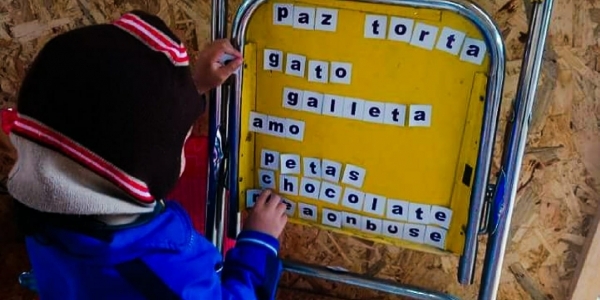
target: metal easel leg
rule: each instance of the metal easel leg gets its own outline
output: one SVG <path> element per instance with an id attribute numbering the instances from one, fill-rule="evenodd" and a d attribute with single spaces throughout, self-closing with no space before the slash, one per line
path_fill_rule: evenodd
<path id="1" fill-rule="evenodd" d="M 478 17 L 486 35 L 491 60 L 488 85 L 486 93 L 487 102 L 485 107 L 484 126 L 481 136 L 480 156 L 478 161 L 469 209 L 469 219 L 465 229 L 465 240 L 463 253 L 460 257 L 457 273 L 458 282 L 464 285 L 472 284 L 474 279 L 477 257 L 477 252 L 482 223 L 487 223 L 486 210 L 490 186 L 489 181 L 490 170 L 493 158 L 495 139 L 500 110 L 505 74 L 505 63 L 506 59 L 505 48 L 503 39 L 491 17 L 478 8 L 472 8 L 478 12 Z"/>
<path id="2" fill-rule="evenodd" d="M 221 252 L 224 244 L 224 216 L 226 207 L 224 187 L 219 184 L 221 180 L 223 172 L 221 165 L 220 149 L 215 149 L 215 147 L 222 147 L 220 136 L 221 124 L 222 86 L 209 91 L 209 137 L 208 150 L 210 160 L 207 179 L 206 216 L 206 220 L 205 235 Z M 211 39 L 212 41 L 226 37 L 226 0 L 212 0 L 211 27 Z"/>
<path id="3" fill-rule="evenodd" d="M 553 0 L 544 0 L 534 4 L 527 43 L 520 76 L 516 99 L 514 122 L 511 126 L 502 168 L 502 172 L 498 181 L 498 187 L 493 210 L 492 220 L 483 271 L 479 297 L 480 300 L 496 300 L 501 275 L 504 256 L 508 238 L 522 161 L 536 92 L 549 24 L 553 6 Z"/>

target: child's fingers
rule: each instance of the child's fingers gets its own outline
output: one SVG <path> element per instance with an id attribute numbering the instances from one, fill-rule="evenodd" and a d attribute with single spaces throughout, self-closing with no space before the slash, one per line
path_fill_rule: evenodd
<path id="1" fill-rule="evenodd" d="M 278 213 L 280 213 L 285 215 L 286 213 L 287 205 L 285 203 L 281 202 L 280 202 L 276 208 Z"/>
<path id="2" fill-rule="evenodd" d="M 236 58 L 241 58 L 242 56 L 240 52 L 234 48 L 228 40 L 222 39 L 224 40 L 218 40 L 214 42 L 210 47 L 207 52 L 208 56 L 211 61 L 217 61 L 224 54 L 228 54 Z"/>
<path id="3" fill-rule="evenodd" d="M 229 41 L 228 40 L 225 44 L 224 42 L 223 48 L 222 48 L 224 52 L 233 56 L 240 58 L 242 57 L 242 55 L 238 50 L 233 47 Z"/>
<path id="4" fill-rule="evenodd" d="M 261 193 L 256 201 L 254 208 L 255 207 L 259 206 L 260 207 L 264 206 L 272 192 L 273 191 L 266 189 L 268 190 L 265 190 Z"/>
<path id="5" fill-rule="evenodd" d="M 227 39 L 220 39 L 222 40 L 218 40 L 221 50 L 228 54 L 238 57 L 241 57 L 241 53 L 236 49 L 235 49 L 231 43 L 231 41 Z"/>
<path id="6" fill-rule="evenodd" d="M 267 203 L 268 207 L 271 208 L 276 208 L 282 201 L 280 196 L 276 194 L 271 194 L 269 201 Z"/>
<path id="7" fill-rule="evenodd" d="M 221 77 L 227 78 L 228 77 L 233 73 L 241 66 L 243 62 L 243 58 L 235 58 L 235 59 L 229 62 L 218 69 L 219 74 L 220 72 Z"/>

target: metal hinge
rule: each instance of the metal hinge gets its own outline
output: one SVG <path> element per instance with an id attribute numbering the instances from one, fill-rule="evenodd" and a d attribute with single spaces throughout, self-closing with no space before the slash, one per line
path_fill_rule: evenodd
<path id="1" fill-rule="evenodd" d="M 489 226 L 492 207 L 493 202 L 496 189 L 496 184 L 488 184 L 486 188 L 485 196 L 484 201 L 482 208 L 482 215 L 480 225 L 479 234 L 484 234 L 488 233 Z"/>

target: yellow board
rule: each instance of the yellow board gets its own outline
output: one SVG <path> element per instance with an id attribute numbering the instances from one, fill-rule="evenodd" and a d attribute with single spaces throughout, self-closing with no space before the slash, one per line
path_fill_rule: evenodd
<path id="1" fill-rule="evenodd" d="M 255 11 L 248 26 L 244 48 L 246 65 L 243 73 L 239 186 L 241 210 L 251 205 L 261 187 L 270 187 L 282 194 L 289 203 L 290 221 L 422 251 L 462 253 L 470 199 L 482 125 L 489 57 L 482 34 L 473 23 L 454 12 L 347 1 L 319 0 L 291 1 L 267 1 Z"/>

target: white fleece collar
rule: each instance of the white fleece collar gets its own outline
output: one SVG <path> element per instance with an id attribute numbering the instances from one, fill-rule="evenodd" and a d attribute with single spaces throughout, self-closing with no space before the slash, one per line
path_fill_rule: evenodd
<path id="1" fill-rule="evenodd" d="M 127 194 L 108 181 L 77 163 L 57 152 L 39 145 L 29 140 L 11 133 L 10 138 L 18 153 L 18 160 L 9 175 L 7 186 L 10 194 L 20 202 L 29 207 L 42 212 L 76 215 L 97 215 L 110 223 L 118 223 L 127 222 L 136 217 L 137 214 L 148 213 L 154 210 L 155 203 L 146 206 L 134 203 Z"/>

